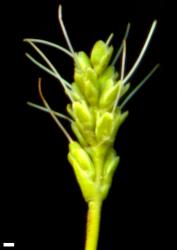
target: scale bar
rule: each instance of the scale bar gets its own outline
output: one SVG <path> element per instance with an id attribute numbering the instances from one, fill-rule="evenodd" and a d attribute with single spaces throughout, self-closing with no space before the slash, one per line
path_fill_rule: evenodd
<path id="1" fill-rule="evenodd" d="M 3 245 L 3 247 L 14 247 L 15 245 L 16 244 L 12 242 L 6 243 L 8 242 L 4 242 Z"/>

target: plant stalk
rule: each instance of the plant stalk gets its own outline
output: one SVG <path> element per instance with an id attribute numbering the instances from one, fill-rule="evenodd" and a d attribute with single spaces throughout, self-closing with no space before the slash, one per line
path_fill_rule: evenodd
<path id="1" fill-rule="evenodd" d="M 86 233 L 86 237 L 85 250 L 97 250 L 98 240 L 99 236 L 100 222 L 101 218 L 101 214 L 102 200 L 101 202 L 99 198 L 98 200 L 90 201 L 88 204 L 87 224 Z"/>

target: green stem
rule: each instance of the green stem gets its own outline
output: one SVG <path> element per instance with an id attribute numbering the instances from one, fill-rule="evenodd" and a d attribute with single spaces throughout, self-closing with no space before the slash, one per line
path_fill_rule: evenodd
<path id="1" fill-rule="evenodd" d="M 86 235 L 86 239 L 85 250 L 95 250 L 97 249 L 99 234 L 100 222 L 101 216 L 101 212 L 102 202 L 98 199 L 99 200 L 90 201 L 88 204 L 87 224 Z"/>

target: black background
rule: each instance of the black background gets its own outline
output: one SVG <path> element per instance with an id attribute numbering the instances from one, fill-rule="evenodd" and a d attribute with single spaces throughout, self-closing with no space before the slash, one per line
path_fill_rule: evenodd
<path id="1" fill-rule="evenodd" d="M 156 73 L 127 105 L 130 115 L 118 134 L 115 147 L 121 157 L 121 162 L 118 170 L 115 175 L 113 184 L 108 198 L 104 203 L 99 245 L 100 250 L 128 249 L 132 248 L 141 249 L 156 247 L 160 244 L 164 243 L 165 239 L 162 235 L 166 218 L 164 208 L 165 203 L 167 179 L 163 179 L 166 173 L 166 165 L 165 148 L 168 137 L 166 133 L 169 108 L 165 103 L 169 103 L 172 99 L 166 95 L 167 89 L 164 77 L 165 25 L 166 7 L 164 1 L 84 1 L 30 0 L 32 1 L 9 1 L 3 4 L 2 12 L 1 63 L 1 142 L 0 191 L 1 195 L 0 230 L 0 241 L 15 241 L 17 249 L 26 249 L 36 247 L 40 249 L 47 247 L 51 249 L 83 249 L 84 243 L 86 211 L 87 207 L 83 200 L 71 168 L 67 160 L 68 144 L 65 137 L 48 115 L 27 106 L 25 101 L 41 102 L 37 92 L 37 80 L 39 76 L 43 77 L 43 90 L 46 98 L 54 109 L 64 113 L 68 99 L 64 95 L 62 88 L 57 81 L 43 72 L 34 65 L 24 56 L 25 52 L 35 53 L 28 45 L 23 43 L 22 39 L 26 37 L 32 37 L 50 40 L 61 45 L 66 46 L 57 18 L 57 9 L 60 2 L 63 6 L 63 18 L 75 51 L 84 50 L 89 53 L 95 41 L 99 39 L 106 40 L 110 33 L 114 32 L 113 46 L 118 47 L 124 34 L 127 23 L 131 21 L 131 29 L 127 44 L 127 71 L 131 67 L 137 56 L 154 19 L 158 20 L 157 29 L 142 63 L 131 81 L 134 87 L 156 63 L 161 62 L 161 67 Z M 54 49 L 43 47 L 60 72 L 68 81 L 72 81 L 73 65 L 71 59 Z M 176 89 L 171 85 L 169 89 L 172 94 Z M 70 131 L 69 124 L 65 123 L 66 128 Z"/>

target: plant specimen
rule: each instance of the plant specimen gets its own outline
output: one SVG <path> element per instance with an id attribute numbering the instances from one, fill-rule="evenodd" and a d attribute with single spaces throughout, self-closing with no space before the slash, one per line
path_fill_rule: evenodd
<path id="1" fill-rule="evenodd" d="M 106 42 L 100 40 L 95 43 L 89 56 L 84 51 L 75 52 L 68 37 L 62 18 L 62 9 L 59 5 L 59 21 L 68 46 L 69 50 L 51 42 L 44 40 L 27 38 L 23 40 L 31 45 L 46 63 L 46 65 L 42 64 L 34 58 L 28 53 L 25 54 L 31 61 L 52 76 L 59 80 L 70 102 L 67 106 L 68 116 L 55 111 L 50 107 L 43 94 L 41 86 L 41 78 L 38 82 L 38 90 L 44 106 L 28 102 L 30 106 L 49 113 L 65 135 L 69 143 L 69 148 L 68 159 L 74 171 L 75 175 L 83 196 L 88 205 L 88 211 L 85 250 L 96 250 L 98 242 L 100 220 L 101 216 L 101 210 L 103 202 L 107 196 L 112 183 L 114 173 L 119 163 L 119 156 L 114 148 L 114 144 L 118 130 L 128 115 L 128 111 L 124 111 L 126 104 L 158 68 L 158 63 L 137 86 L 131 92 L 129 80 L 138 67 L 147 49 L 153 34 L 156 27 L 157 21 L 153 22 L 141 51 L 134 64 L 127 74 L 125 73 L 126 51 L 126 42 L 130 27 L 129 23 L 120 47 L 113 57 L 113 46 L 110 45 L 113 35 L 109 36 Z M 74 78 L 73 83 L 69 83 L 65 80 L 43 52 L 39 48 L 36 44 L 43 44 L 54 48 L 63 52 L 73 59 L 74 65 Z M 71 128 L 75 135 L 74 139 L 71 137 L 62 124 L 61 119 L 65 119 L 70 122 Z M 121 54 L 121 65 L 120 72 L 117 71 L 115 65 Z"/>

